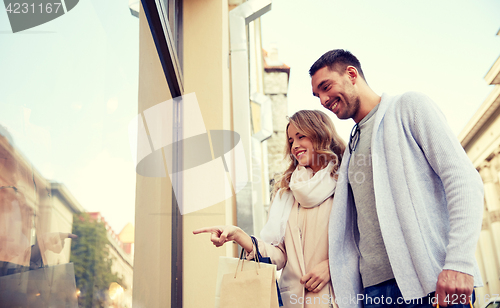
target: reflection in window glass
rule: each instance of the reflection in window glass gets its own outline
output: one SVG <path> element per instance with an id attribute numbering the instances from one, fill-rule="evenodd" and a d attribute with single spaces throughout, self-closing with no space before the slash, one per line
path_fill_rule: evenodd
<path id="1" fill-rule="evenodd" d="M 7 12 L 0 10 L 0 66 L 3 70 L 0 79 L 0 199 L 0 306 L 49 307 L 57 304 L 66 307 L 131 307 L 134 243 L 135 173 L 129 144 L 128 125 L 137 113 L 139 20 L 129 7 L 127 1 L 116 0 L 102 1 L 76 1 L 75 7 L 65 7 L 62 15 L 55 19 L 13 34 Z"/>

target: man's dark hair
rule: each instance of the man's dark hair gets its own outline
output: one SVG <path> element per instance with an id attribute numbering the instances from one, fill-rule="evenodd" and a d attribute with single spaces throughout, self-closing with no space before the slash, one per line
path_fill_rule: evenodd
<path id="1" fill-rule="evenodd" d="M 336 70 L 340 75 L 344 73 L 347 66 L 351 66 L 355 67 L 362 78 L 366 81 L 359 61 L 353 54 L 346 50 L 340 49 L 335 49 L 327 52 L 320 57 L 310 68 L 309 73 L 311 77 L 319 70 L 326 66 L 331 70 Z"/>

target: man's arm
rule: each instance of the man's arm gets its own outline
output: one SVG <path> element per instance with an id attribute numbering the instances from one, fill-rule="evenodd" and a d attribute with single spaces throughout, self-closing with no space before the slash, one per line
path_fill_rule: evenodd
<path id="1" fill-rule="evenodd" d="M 421 94 L 411 93 L 407 105 L 413 111 L 412 135 L 418 143 L 428 162 L 441 180 L 444 187 L 449 215 L 450 225 L 446 257 L 443 271 L 439 274 L 436 286 L 436 293 L 439 305 L 443 307 L 447 306 L 446 300 L 451 301 L 455 298 L 467 300 L 471 294 L 474 284 L 473 270 L 474 266 L 475 252 L 481 228 L 483 204 L 483 183 L 478 173 L 473 166 L 462 147 L 445 121 L 441 112 L 430 98 Z"/>

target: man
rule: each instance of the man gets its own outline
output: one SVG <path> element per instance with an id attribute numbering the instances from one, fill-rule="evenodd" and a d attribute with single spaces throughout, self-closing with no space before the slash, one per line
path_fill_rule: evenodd
<path id="1" fill-rule="evenodd" d="M 330 257 L 330 271 L 337 302 L 340 307 L 433 307 L 438 301 L 440 308 L 462 303 L 467 308 L 474 287 L 483 285 L 474 255 L 481 227 L 483 203 L 483 185 L 480 177 L 472 165 L 458 141 L 445 122 L 442 114 L 433 102 L 423 94 L 412 92 L 393 97 L 376 94 L 367 84 L 359 62 L 349 51 L 333 50 L 324 54 L 310 68 L 313 94 L 319 98 L 323 106 L 337 115 L 339 119 L 352 119 L 356 122 L 339 171 L 339 177 L 329 224 Z"/>

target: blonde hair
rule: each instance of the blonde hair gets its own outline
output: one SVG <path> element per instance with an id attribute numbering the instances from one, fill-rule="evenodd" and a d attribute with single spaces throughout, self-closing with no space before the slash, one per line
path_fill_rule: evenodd
<path id="1" fill-rule="evenodd" d="M 288 140 L 288 128 L 291 123 L 299 133 L 307 137 L 311 140 L 314 150 L 318 155 L 320 165 L 324 167 L 331 162 L 335 163 L 332 171 L 331 176 L 337 178 L 337 171 L 341 163 L 343 153 L 346 147 L 346 144 L 336 131 L 333 122 L 324 112 L 317 110 L 301 110 L 288 118 L 289 122 L 286 128 L 286 145 L 284 151 L 284 159 L 289 162 L 289 166 L 276 180 L 273 189 L 272 196 L 281 188 L 281 196 L 285 191 L 290 190 L 289 185 L 292 174 L 298 164 L 291 152 L 291 145 Z"/>

